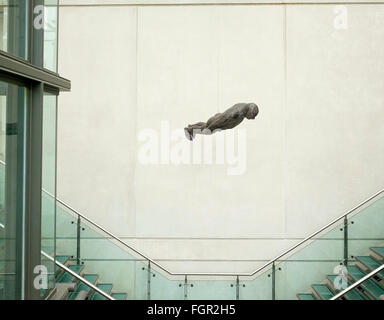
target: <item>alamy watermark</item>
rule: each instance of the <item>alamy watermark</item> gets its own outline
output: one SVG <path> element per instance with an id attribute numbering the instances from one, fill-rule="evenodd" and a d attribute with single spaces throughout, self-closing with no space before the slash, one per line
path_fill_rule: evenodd
<path id="1" fill-rule="evenodd" d="M 338 30 L 344 30 L 348 29 L 348 10 L 346 6 L 344 5 L 339 5 L 335 6 L 333 11 L 335 15 L 333 22 L 334 28 Z"/>
<path id="2" fill-rule="evenodd" d="M 46 266 L 42 265 L 36 265 L 34 269 L 33 273 L 38 275 L 34 278 L 34 280 L 33 284 L 35 289 L 39 290 L 40 289 L 48 289 L 48 270 Z"/>
<path id="3" fill-rule="evenodd" d="M 335 267 L 333 271 L 337 276 L 335 278 L 333 282 L 334 288 L 341 291 L 342 290 L 346 289 L 348 286 L 348 281 L 347 274 L 348 276 L 348 271 L 346 267 L 342 265 L 339 265 Z"/>
<path id="4" fill-rule="evenodd" d="M 147 128 L 140 131 L 138 135 L 139 146 L 138 151 L 138 162 L 143 165 L 160 164 L 171 165 L 227 165 L 227 175 L 241 175 L 245 173 L 247 164 L 246 129 L 228 130 L 220 132 L 202 132 L 194 131 L 195 138 L 192 142 L 186 139 L 185 134 L 183 129 L 179 128 L 171 130 L 169 121 L 160 121 L 160 130 L 156 130 L 152 128 Z"/>
<path id="5" fill-rule="evenodd" d="M 43 5 L 38 5 L 36 6 L 35 6 L 33 11 L 34 15 L 34 19 L 33 24 L 35 29 L 38 30 L 45 30 L 47 31 L 56 30 L 57 19 L 56 16 L 52 10 L 48 10 L 48 8 Z"/>

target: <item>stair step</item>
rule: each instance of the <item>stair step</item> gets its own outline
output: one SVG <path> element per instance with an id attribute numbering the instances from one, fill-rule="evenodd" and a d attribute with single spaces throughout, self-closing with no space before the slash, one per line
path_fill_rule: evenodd
<path id="1" fill-rule="evenodd" d="M 304 293 L 301 293 L 297 294 L 298 299 L 301 300 L 316 300 L 316 298 L 311 294 Z"/>
<path id="2" fill-rule="evenodd" d="M 344 297 L 348 300 L 365 300 L 364 297 L 361 296 L 355 288 L 344 295 Z M 334 286 L 334 282 L 337 276 L 338 275 L 328 275 L 327 278 L 332 284 L 333 288 Z M 340 292 L 342 290 L 336 290 L 338 289 L 334 288 L 336 292 Z M 348 282 L 348 286 L 352 283 Z"/>
<path id="3" fill-rule="evenodd" d="M 125 293 L 113 293 L 111 296 L 117 300 L 126 300 L 127 298 L 127 294 Z"/>
<path id="4" fill-rule="evenodd" d="M 384 289 L 379 286 L 376 282 L 371 279 L 367 279 L 367 280 L 363 282 L 360 286 L 361 287 L 367 292 L 369 293 L 369 295 L 375 299 L 379 299 L 382 294 L 383 296 L 384 292 Z M 347 268 L 349 276 L 355 281 L 357 281 L 367 275 L 356 266 L 348 266 Z"/>
<path id="5" fill-rule="evenodd" d="M 112 284 L 102 283 L 98 284 L 97 287 L 103 291 L 108 294 L 110 294 L 113 286 Z M 96 292 L 92 295 L 92 296 L 90 300 L 106 300 L 106 298 L 100 294 Z"/>
<path id="6" fill-rule="evenodd" d="M 334 295 L 327 285 L 323 284 L 316 284 L 312 285 L 312 287 L 313 289 L 322 300 L 328 300 L 334 296 Z"/>
<path id="7" fill-rule="evenodd" d="M 56 255 L 56 260 L 62 264 L 64 265 L 70 260 L 70 256 L 62 255 L 58 255 L 57 257 Z"/>
<path id="8" fill-rule="evenodd" d="M 56 258 L 57 261 L 67 266 L 68 266 L 68 262 L 70 261 L 70 256 L 61 255 L 57 255 Z M 55 271 L 55 275 L 56 279 L 62 274 L 64 273 L 63 269 L 59 268 L 61 267 L 56 267 Z"/>
<path id="9" fill-rule="evenodd" d="M 370 249 L 377 254 L 382 257 L 383 260 L 384 258 L 384 247 L 371 247 Z"/>
<path id="10" fill-rule="evenodd" d="M 79 293 L 79 292 L 84 291 L 86 291 L 88 294 L 91 290 L 91 288 L 82 282 L 80 281 L 77 285 L 74 291 L 69 295 L 68 300 L 75 300 Z M 87 274 L 83 276 L 83 278 L 93 284 L 95 284 L 98 278 L 98 275 L 96 274 Z"/>
<path id="11" fill-rule="evenodd" d="M 66 283 L 73 282 L 77 279 L 76 278 L 67 272 L 65 272 L 59 277 L 60 278 L 56 281 L 60 283 Z M 84 267 L 83 265 L 72 265 L 68 267 L 71 271 L 75 272 L 75 273 L 80 275 Z"/>
<path id="12" fill-rule="evenodd" d="M 369 256 L 357 256 L 356 259 L 357 260 L 365 266 L 371 271 L 375 270 L 376 269 L 381 266 L 381 264 Z M 383 270 L 376 274 L 382 278 L 384 278 L 384 270 Z"/>

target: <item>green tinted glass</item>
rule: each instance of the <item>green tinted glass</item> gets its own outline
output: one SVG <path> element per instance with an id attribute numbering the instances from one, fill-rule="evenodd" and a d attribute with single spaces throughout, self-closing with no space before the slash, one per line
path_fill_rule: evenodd
<path id="1" fill-rule="evenodd" d="M 28 0 L 3 0 L 0 7 L 0 49 L 14 55 L 24 59 L 28 59 L 27 42 L 27 10 Z"/>
<path id="2" fill-rule="evenodd" d="M 24 174 L 25 166 L 24 152 L 26 101 L 26 88 L 0 81 L 0 197 L 0 299 L 8 299 L 13 300 L 22 298 L 23 238 L 23 229 L 25 205 L 24 202 L 24 190 L 25 178 Z"/>

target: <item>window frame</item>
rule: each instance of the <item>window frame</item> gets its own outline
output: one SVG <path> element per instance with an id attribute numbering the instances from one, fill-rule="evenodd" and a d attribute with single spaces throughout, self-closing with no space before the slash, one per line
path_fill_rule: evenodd
<path id="1" fill-rule="evenodd" d="M 4 51 L 0 50 L 0 80 L 11 83 L 22 85 L 27 88 L 27 95 L 25 155 L 25 183 L 24 187 L 25 207 L 23 226 L 23 244 L 22 257 L 17 257 L 22 264 L 22 273 L 19 278 L 17 286 L 21 288 L 19 299 L 40 300 L 40 289 L 36 289 L 33 284 L 36 276 L 34 267 L 41 264 L 41 219 L 42 167 L 43 108 L 43 102 L 44 92 L 56 95 L 56 99 L 61 91 L 71 91 L 71 82 L 58 74 L 44 68 L 44 29 L 35 29 L 33 25 L 35 15 L 33 8 L 39 5 L 44 6 L 45 0 L 29 0 L 27 8 L 27 61 Z M 57 4 L 59 12 L 60 5 L 59 0 Z M 57 146 L 56 148 L 56 160 L 57 158 Z M 57 140 L 57 129 L 56 131 L 56 142 Z"/>

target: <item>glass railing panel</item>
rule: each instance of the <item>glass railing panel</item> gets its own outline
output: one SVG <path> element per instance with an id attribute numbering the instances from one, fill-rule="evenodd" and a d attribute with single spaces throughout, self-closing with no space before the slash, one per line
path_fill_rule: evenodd
<path id="1" fill-rule="evenodd" d="M 295 252 L 287 257 L 282 257 L 281 260 L 276 262 L 275 273 L 275 298 L 279 300 L 291 300 L 296 299 L 296 294 L 310 290 L 312 284 L 319 282 L 323 282 L 328 274 L 333 274 L 336 266 L 344 263 L 344 242 L 343 221 L 339 221 L 329 228 L 328 230 L 308 241 Z"/>
<path id="2" fill-rule="evenodd" d="M 42 217 L 41 224 L 42 222 L 41 237 L 41 250 L 45 253 L 54 258 L 55 254 L 55 203 L 55 199 L 42 192 Z M 46 268 L 47 276 L 47 287 L 41 289 L 41 297 L 45 297 L 55 286 L 55 269 L 56 267 L 54 262 L 48 259 L 41 255 L 41 265 Z"/>
<path id="3" fill-rule="evenodd" d="M 149 299 L 184 299 L 184 289 L 182 285 L 182 281 L 176 280 L 170 280 L 165 277 L 153 267 L 149 268 L 149 264 L 147 260 L 134 252 L 134 251 L 120 243 L 100 229 L 81 217 L 78 229 L 78 215 L 58 203 L 57 212 L 57 255 L 71 255 L 76 263 L 78 256 L 80 264 L 84 264 L 85 269 L 85 273 L 91 273 L 98 274 L 100 282 L 113 284 L 113 291 L 127 293 L 129 299 L 138 299 L 142 300 Z M 77 231 L 79 230 L 80 237 L 77 239 Z"/>
<path id="4" fill-rule="evenodd" d="M 51 197 L 44 193 L 42 193 L 42 227 L 41 250 L 53 257 L 54 256 L 55 236 L 55 231 L 54 227 L 55 223 L 55 199 Z"/>
<path id="5" fill-rule="evenodd" d="M 188 292 L 187 290 L 189 300 L 236 300 L 237 287 L 236 286 L 236 277 L 229 277 L 212 279 L 212 277 L 208 280 L 202 279 L 196 280 L 192 280 L 188 280 Z"/>
<path id="6" fill-rule="evenodd" d="M 183 278 L 177 279 L 171 279 L 173 280 L 168 279 L 166 275 L 161 271 L 161 272 L 151 266 L 150 291 L 150 300 L 182 300 L 186 299 L 185 294 L 185 282 Z"/>
<path id="7" fill-rule="evenodd" d="M 284 256 L 276 263 L 276 281 L 275 289 L 276 299 L 296 299 L 296 294 L 309 291 L 312 284 L 321 283 L 325 280 L 327 275 L 332 275 L 337 273 L 338 266 L 353 262 L 353 257 L 367 253 L 370 246 L 379 245 L 384 242 L 384 234 L 382 226 L 384 225 L 384 201 L 380 195 L 379 198 L 371 201 L 373 202 L 353 215 L 348 216 L 348 219 L 341 219 L 319 235 L 308 241 L 296 249 L 295 253 Z"/>
<path id="8" fill-rule="evenodd" d="M 311 291 L 311 286 L 314 284 L 322 284 L 327 279 L 327 275 L 333 275 L 337 274 L 337 268 L 341 263 L 337 260 L 331 260 L 295 261 L 288 260 L 277 264 L 275 274 L 276 279 L 275 294 L 276 300 L 293 300 L 297 299 L 297 293 L 305 293 Z"/>
<path id="9" fill-rule="evenodd" d="M 148 296 L 148 292 L 150 289 L 148 286 L 148 279 L 150 276 L 148 273 L 148 265 L 149 265 L 148 261 L 144 260 L 137 260 L 135 264 L 135 285 L 133 289 L 128 293 L 128 299 L 143 300 L 147 300 Z"/>
<path id="10" fill-rule="evenodd" d="M 248 277 L 240 277 L 239 286 L 239 300 L 272 300 L 272 279 L 271 275 L 272 275 L 270 266 L 269 266 L 253 279 L 251 279 Z"/>
<path id="11" fill-rule="evenodd" d="M 348 218 L 348 253 L 349 259 L 353 260 L 353 257 L 366 254 L 369 252 L 369 248 L 373 246 L 378 246 L 384 244 L 384 196 L 379 199 L 354 216 Z"/>
<path id="12" fill-rule="evenodd" d="M 98 230 L 87 222 L 82 220 L 80 227 L 80 262 L 84 264 L 86 273 L 90 273 L 99 274 L 99 282 L 112 283 L 114 292 L 118 292 L 127 293 L 127 298 L 131 300 L 136 299 L 146 299 L 147 293 L 148 274 L 147 269 L 148 262 L 143 258 L 135 256 L 127 251 L 122 245 L 112 238 Z"/>
<path id="13" fill-rule="evenodd" d="M 377 245 L 381 234 L 379 226 L 383 225 L 382 216 L 379 215 L 383 208 L 382 199 L 366 208 L 348 220 L 341 219 L 316 236 L 302 244 L 297 248 L 278 259 L 273 269 L 272 264 L 267 266 L 252 278 L 240 276 L 238 283 L 236 277 L 228 277 L 224 279 L 187 277 L 187 282 L 183 277 L 176 279 L 145 259 L 85 219 L 81 217 L 80 228 L 77 228 L 77 213 L 69 213 L 62 209 L 58 210 L 58 221 L 66 227 L 60 227 L 62 233 L 67 228 L 66 235 L 71 234 L 70 239 L 79 246 L 71 245 L 75 257 L 79 253 L 80 262 L 85 264 L 87 273 L 98 273 L 101 281 L 113 283 L 115 287 L 115 291 L 126 292 L 129 299 L 156 299 L 161 300 L 184 299 L 246 299 L 253 300 L 262 299 L 267 300 L 274 299 L 296 299 L 296 294 L 310 291 L 312 284 L 321 283 L 330 275 L 337 273 L 336 268 L 346 263 L 345 258 L 349 242 L 371 236 L 368 240 L 374 240 L 373 245 Z M 375 225 L 375 228 L 368 229 L 360 224 L 365 220 Z M 346 241 L 345 236 L 352 233 L 356 237 Z M 76 231 L 79 230 L 80 238 L 76 239 Z M 61 250 L 57 249 L 59 254 L 63 254 Z"/>
<path id="14" fill-rule="evenodd" d="M 57 205 L 56 208 L 56 255 L 65 255 L 70 257 L 76 260 L 78 243 L 77 236 L 77 218 L 66 211 L 61 205 Z"/>

